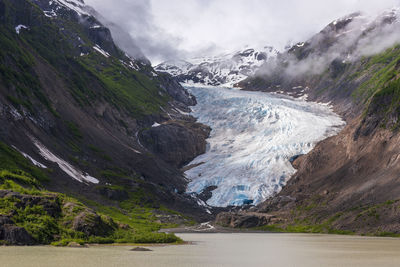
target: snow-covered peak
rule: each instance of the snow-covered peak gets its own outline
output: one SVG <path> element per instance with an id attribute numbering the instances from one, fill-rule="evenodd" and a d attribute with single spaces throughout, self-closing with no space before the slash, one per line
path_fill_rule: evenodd
<path id="1" fill-rule="evenodd" d="M 198 57 L 187 60 L 175 60 L 164 62 L 155 67 L 156 70 L 160 72 L 166 72 L 178 78 L 178 81 L 189 84 L 199 84 L 206 85 L 230 87 L 252 75 L 271 57 L 275 57 L 278 53 L 273 47 L 266 46 L 259 49 L 251 48 L 246 48 L 242 50 L 213 56 Z"/>
<path id="2" fill-rule="evenodd" d="M 83 15 L 89 15 L 89 13 L 85 11 L 86 7 L 85 3 L 81 0 L 54 0 L 49 2 L 57 2 L 62 5 L 68 8 L 77 12 L 78 14 Z"/>
<path id="3" fill-rule="evenodd" d="M 88 13 L 88 8 L 84 2 L 85 1 L 79 0 L 33 0 L 33 2 L 41 7 L 44 13 L 47 17 L 56 17 L 62 12 L 66 10 L 71 10 L 75 12 L 80 16 L 90 16 L 89 11 Z"/>

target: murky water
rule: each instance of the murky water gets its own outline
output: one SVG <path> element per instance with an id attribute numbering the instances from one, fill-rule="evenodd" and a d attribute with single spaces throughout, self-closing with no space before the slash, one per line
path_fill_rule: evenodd
<path id="1" fill-rule="evenodd" d="M 187 245 L 162 246 L 150 247 L 154 251 L 146 252 L 135 252 L 129 251 L 133 246 L 105 246 L 86 248 L 25 247 L 0 247 L 0 266 L 5 267 L 49 267 L 76 267 L 80 266 L 91 267 L 115 266 L 122 267 L 129 266 L 148 267 L 170 266 L 179 267 L 216 266 L 228 267 L 243 266 L 249 267 L 254 266 L 305 266 L 309 267 L 318 266 L 400 266 L 400 239 L 321 235 L 291 234 L 255 234 L 236 233 L 232 234 L 178 234 L 187 241 L 193 241 L 195 244 Z"/>

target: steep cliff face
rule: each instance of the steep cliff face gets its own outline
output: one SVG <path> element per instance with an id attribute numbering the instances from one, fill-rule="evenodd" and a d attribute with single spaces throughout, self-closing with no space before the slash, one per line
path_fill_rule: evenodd
<path id="1" fill-rule="evenodd" d="M 48 174 L 50 179 L 43 184 L 49 190 L 60 192 L 85 200 L 130 210 L 137 206 L 159 209 L 168 207 L 201 218 L 206 213 L 195 201 L 183 194 L 187 181 L 179 169 L 140 140 L 142 132 L 156 123 L 178 123 L 183 136 L 158 136 L 158 140 L 168 145 L 172 138 L 177 143 L 176 151 L 184 153 L 187 145 L 195 141 L 198 148 L 185 158 L 195 157 L 205 143 L 205 134 L 192 139 L 185 137 L 200 127 L 188 114 L 188 106 L 196 103 L 194 98 L 169 75 L 156 73 L 145 58 L 131 56 L 121 50 L 114 44 L 110 30 L 105 27 L 94 17 L 82 1 L 0 0 L 0 125 L 0 141 L 15 149 Z M 126 201 L 123 206 L 117 199 Z"/>
<path id="2" fill-rule="evenodd" d="M 358 28 L 351 23 L 355 19 L 364 19 L 357 14 L 334 22 L 312 39 L 289 50 L 286 55 L 281 56 L 286 60 L 294 55 L 296 59 L 290 63 L 295 65 L 300 74 L 293 75 L 287 71 L 288 65 L 278 65 L 279 72 L 273 69 L 256 78 L 245 81 L 241 84 L 247 89 L 278 92 L 296 96 L 308 95 L 309 100 L 331 102 L 335 110 L 345 117 L 348 124 L 340 134 L 320 142 L 309 154 L 301 156 L 292 163 L 298 171 L 278 195 L 245 212 L 220 214 L 217 219 L 220 224 L 237 227 L 245 223 L 247 227 L 259 227 L 266 230 L 281 231 L 341 233 L 354 233 L 380 235 L 400 235 L 399 212 L 400 187 L 398 181 L 398 158 L 400 153 L 398 125 L 399 117 L 399 70 L 400 50 L 398 45 L 394 45 L 383 52 L 356 57 L 357 46 L 388 27 L 394 31 L 398 30 L 397 10 L 386 13 L 364 27 Z M 329 58 L 331 47 L 341 43 L 340 38 L 349 31 L 349 27 L 355 31 L 359 29 L 358 33 L 346 41 L 353 40 L 342 52 L 353 59 L 346 61 L 337 52 L 336 57 Z M 299 68 L 319 58 L 331 59 L 325 63 L 323 71 L 314 73 L 309 68 L 305 74 Z"/>

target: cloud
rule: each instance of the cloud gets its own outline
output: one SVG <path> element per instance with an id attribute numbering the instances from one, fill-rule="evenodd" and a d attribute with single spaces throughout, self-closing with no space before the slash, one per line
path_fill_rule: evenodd
<path id="1" fill-rule="evenodd" d="M 368 13 L 375 13 L 380 12 L 384 9 L 400 4 L 400 0 L 304 0 L 300 1 L 295 0 L 170 0 L 85 0 L 108 20 L 113 22 L 129 33 L 148 58 L 156 62 L 177 57 L 184 58 L 206 53 L 214 53 L 222 51 L 228 51 L 242 48 L 247 45 L 252 46 L 272 45 L 281 50 L 288 42 L 296 42 L 306 40 L 332 21 L 347 14 L 357 11 Z"/>
<path id="2" fill-rule="evenodd" d="M 157 25 L 154 21 L 151 2 L 146 0 L 121 0 L 117 1 L 111 0 L 86 0 L 85 2 L 96 10 L 100 15 L 101 22 L 111 29 L 113 37 L 118 45 L 133 56 L 141 55 L 142 51 L 144 55 L 154 60 L 175 58 L 184 52 L 179 50 L 178 45 L 181 41 L 179 35 L 171 35 Z"/>
<path id="3" fill-rule="evenodd" d="M 362 56 L 370 56 L 391 48 L 395 45 L 400 43 L 400 9 L 386 11 L 377 15 L 353 14 L 336 21 L 330 24 L 319 33 L 315 35 L 305 43 L 295 45 L 286 53 L 282 54 L 276 58 L 272 59 L 259 69 L 256 75 L 270 79 L 280 77 L 275 81 L 290 81 L 304 78 L 304 75 L 311 75 L 320 74 L 328 69 L 328 67 L 337 68 L 343 68 L 345 64 L 358 61 Z"/>

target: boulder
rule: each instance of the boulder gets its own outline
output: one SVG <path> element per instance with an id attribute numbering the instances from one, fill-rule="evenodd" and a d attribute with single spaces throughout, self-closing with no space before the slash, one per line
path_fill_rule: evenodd
<path id="1" fill-rule="evenodd" d="M 89 210 L 85 210 L 77 215 L 74 219 L 72 225 L 73 230 L 82 232 L 87 236 L 104 236 L 108 234 L 113 231 L 113 230 L 112 226 L 108 224 L 97 214 L 93 211 Z"/>
<path id="2" fill-rule="evenodd" d="M 67 246 L 67 247 L 76 248 L 83 248 L 87 247 L 86 245 L 82 245 L 76 242 L 70 242 Z"/>
<path id="3" fill-rule="evenodd" d="M 142 252 L 147 251 L 152 251 L 152 250 L 147 248 L 141 247 L 136 247 L 132 249 L 129 250 L 132 251 L 144 251 Z"/>
<path id="4" fill-rule="evenodd" d="M 7 224 L 0 227 L 0 239 L 5 241 L 7 245 L 31 245 L 35 244 L 35 240 L 33 238 L 23 227 L 19 227 L 14 225 Z"/>

